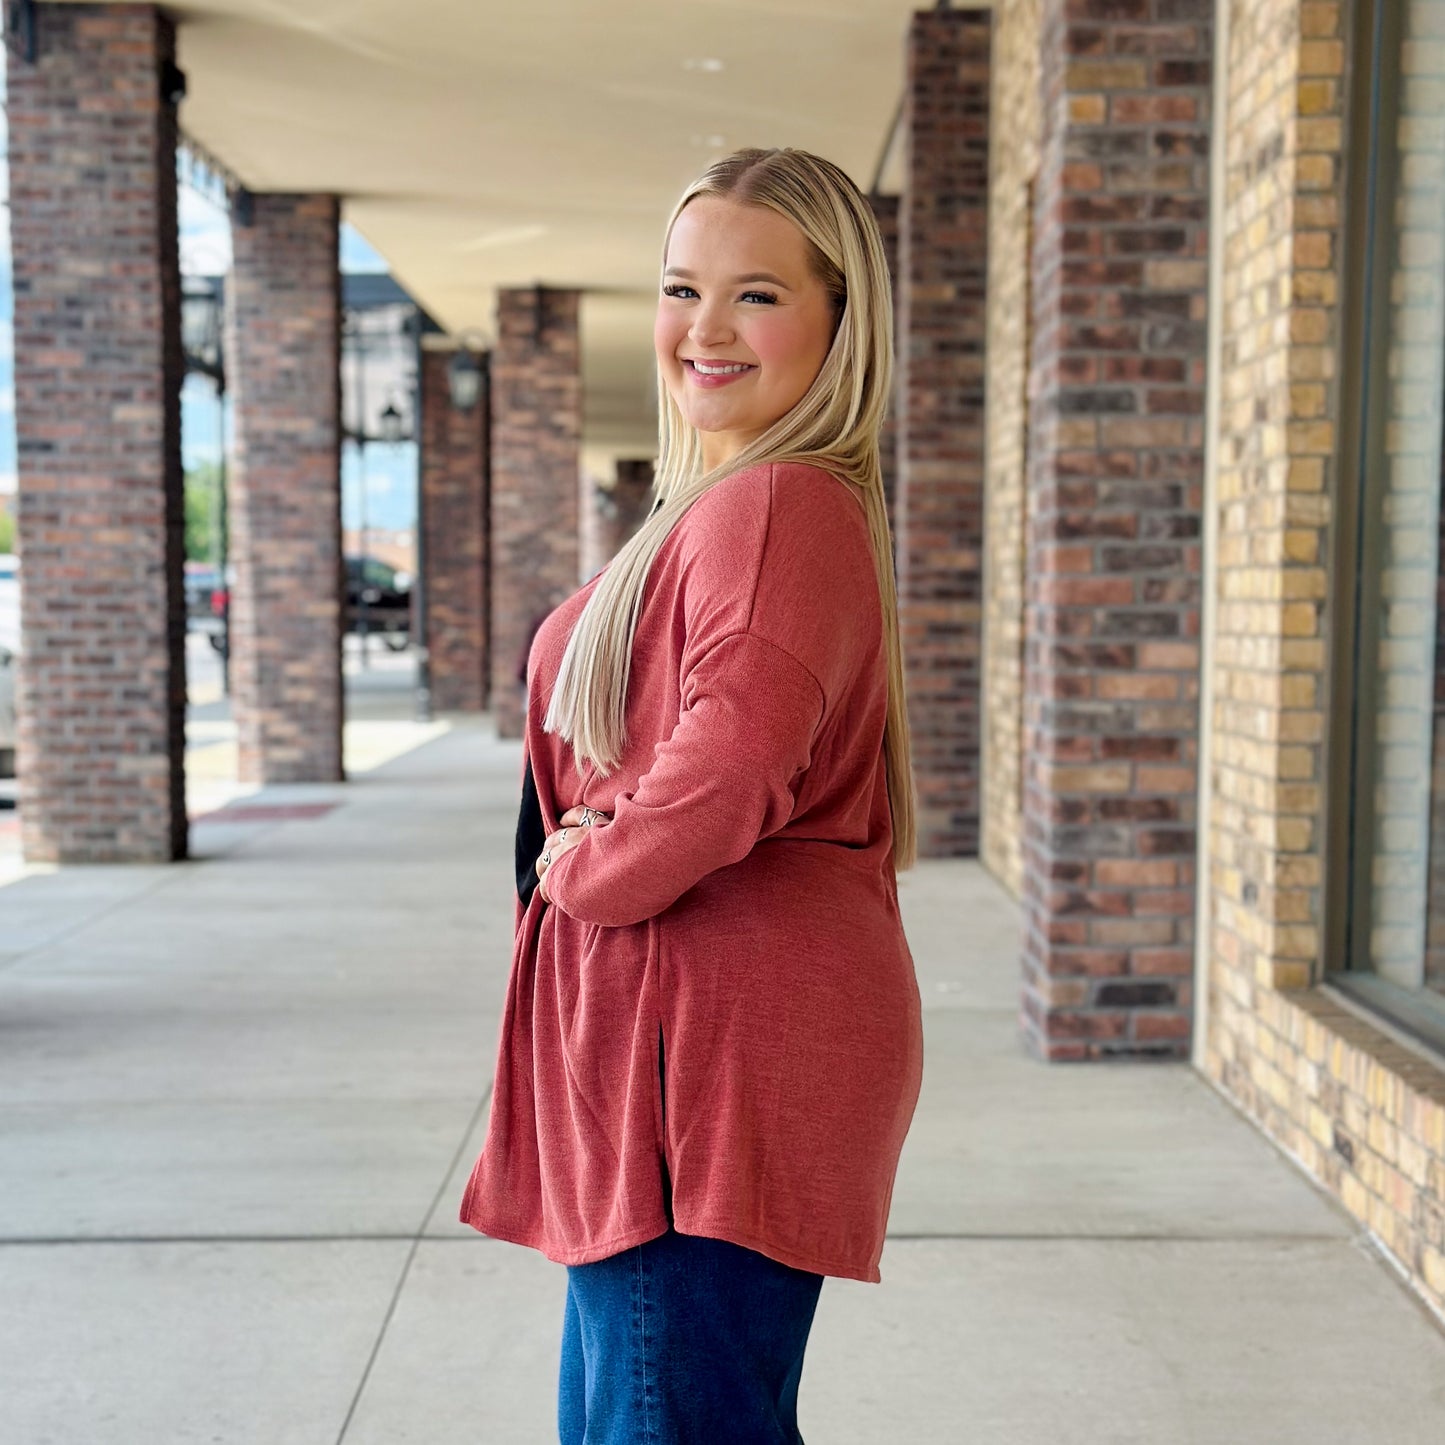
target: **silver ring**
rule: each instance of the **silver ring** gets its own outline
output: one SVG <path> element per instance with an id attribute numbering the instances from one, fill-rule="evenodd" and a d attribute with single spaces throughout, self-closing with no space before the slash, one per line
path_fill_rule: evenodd
<path id="1" fill-rule="evenodd" d="M 543 851 L 540 858 L 541 863 L 545 866 L 550 865 L 550 849 Z"/>

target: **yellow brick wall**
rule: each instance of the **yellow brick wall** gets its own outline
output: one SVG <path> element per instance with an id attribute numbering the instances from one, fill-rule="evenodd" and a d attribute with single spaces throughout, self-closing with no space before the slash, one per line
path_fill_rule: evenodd
<path id="1" fill-rule="evenodd" d="M 1201 1063 L 1207 1073 L 1390 1248 L 1428 1297 L 1445 1308 L 1445 1073 L 1312 987 L 1321 971 L 1327 637 L 1340 600 L 1328 594 L 1326 569 L 1338 433 L 1342 258 L 1339 253 L 1350 10 L 1336 0 L 1238 0 L 1229 11 L 1224 215 L 1220 387 L 1214 494 L 1217 534 L 1212 578 L 1216 608 L 1210 667 L 1209 883 L 1206 916 L 1209 1022 Z"/>
<path id="2" fill-rule="evenodd" d="M 991 96 L 987 322 L 988 393 L 985 430 L 984 619 L 982 726 L 982 810 L 980 851 L 984 863 L 1016 897 L 1022 891 L 1021 807 L 1022 651 L 1024 585 L 1025 457 L 1027 414 L 1030 182 L 1038 166 L 1039 116 L 1039 0 L 1001 0 L 995 9 Z"/>

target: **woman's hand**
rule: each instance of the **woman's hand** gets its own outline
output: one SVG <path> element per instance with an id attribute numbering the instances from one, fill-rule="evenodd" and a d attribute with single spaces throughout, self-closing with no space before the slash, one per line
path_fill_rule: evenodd
<path id="1" fill-rule="evenodd" d="M 545 886 L 545 877 L 548 867 L 562 854 L 582 841 L 587 827 L 601 827 L 611 821 L 610 816 L 596 809 L 579 805 L 565 812 L 559 821 L 559 830 L 546 836 L 543 849 L 534 866 L 539 878 L 538 889 L 545 901 L 550 902 Z"/>

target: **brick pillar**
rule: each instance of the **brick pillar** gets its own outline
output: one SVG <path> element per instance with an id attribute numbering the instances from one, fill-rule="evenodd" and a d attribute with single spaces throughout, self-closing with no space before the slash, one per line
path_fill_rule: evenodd
<path id="1" fill-rule="evenodd" d="M 905 186 L 899 213 L 899 416 L 895 522 L 900 621 L 919 805 L 919 849 L 923 856 L 975 855 L 979 828 L 980 655 L 984 372 L 984 297 L 986 276 L 990 15 L 985 9 L 915 12 L 910 23 L 905 104 Z"/>
<path id="2" fill-rule="evenodd" d="M 344 583 L 341 557 L 339 367 L 340 345 L 339 202 L 324 194 L 257 194 L 233 223 L 233 273 L 227 296 L 228 379 L 234 403 L 234 464 L 230 481 L 230 558 L 237 572 L 230 603 L 231 675 L 241 780 L 264 782 L 338 781 L 343 777 L 341 636 Z"/>
<path id="3" fill-rule="evenodd" d="M 491 505 L 492 565 L 491 704 L 501 738 L 521 736 L 525 696 L 523 677 L 527 649 L 541 619 L 580 586 L 579 522 L 581 390 L 578 323 L 580 291 L 527 286 L 499 290 L 497 339 L 492 359 L 492 482 Z"/>
<path id="4" fill-rule="evenodd" d="M 987 306 L 988 399 L 985 444 L 984 588 L 981 767 L 982 777 L 980 859 L 1016 899 L 1022 896 L 1022 718 L 1026 464 L 1029 408 L 1028 361 L 1030 354 L 1032 215 L 1040 129 L 1038 6 L 1035 0 L 1006 0 L 996 6 L 992 56 L 991 122 L 997 135 L 1008 140 L 993 149 L 990 181 Z"/>
<path id="5" fill-rule="evenodd" d="M 176 218 L 175 111 L 161 93 L 161 74 L 174 58 L 173 25 L 150 5 L 38 5 L 37 61 L 9 60 L 9 146 L 18 462 L 18 549 L 23 555 L 17 761 L 23 855 L 33 862 L 167 861 L 185 856 L 183 514 L 179 398 L 182 371 Z"/>
<path id="6" fill-rule="evenodd" d="M 1121 1053 L 1185 1055 L 1189 1048 L 1193 923 L 1201 497 L 1205 353 L 1211 17 L 1207 0 L 1174 0 L 1164 21 L 1149 0 L 1046 0 L 1041 17 L 1042 131 L 1035 217 L 1034 324 L 1029 455 L 1024 704 L 1024 1034 L 1031 1051 L 1055 1060 Z"/>
<path id="7" fill-rule="evenodd" d="M 897 355 L 898 322 L 900 301 L 897 282 L 899 271 L 899 237 L 898 233 L 900 197 L 892 195 L 870 194 L 868 199 L 878 224 L 893 283 L 892 296 L 895 325 L 895 355 Z M 879 440 L 883 487 L 891 526 L 895 525 L 895 507 L 897 467 L 897 393 L 900 371 L 896 370 L 894 390 Z"/>
<path id="8" fill-rule="evenodd" d="M 487 656 L 489 580 L 488 433 L 489 398 L 486 366 L 482 371 L 482 390 L 473 409 L 461 412 L 451 403 L 447 372 L 455 353 L 427 350 L 422 352 L 421 375 L 422 434 L 420 472 L 425 526 L 423 590 L 426 610 L 433 707 L 439 711 L 479 711 L 486 707 L 489 672 Z"/>
<path id="9" fill-rule="evenodd" d="M 585 581 L 610 561 L 646 518 L 653 502 L 654 459 L 650 458 L 617 459 L 615 481 L 611 487 L 594 486 L 585 501 L 582 523 L 582 574 Z"/>
<path id="10" fill-rule="evenodd" d="M 633 535 L 649 513 L 654 501 L 653 494 L 655 459 L 650 457 L 618 459 L 616 466 L 616 479 L 613 491 L 614 511 L 611 521 L 613 528 L 609 558 Z"/>

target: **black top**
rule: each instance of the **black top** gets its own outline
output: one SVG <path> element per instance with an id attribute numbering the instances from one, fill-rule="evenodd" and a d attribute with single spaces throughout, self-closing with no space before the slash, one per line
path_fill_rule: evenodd
<path id="1" fill-rule="evenodd" d="M 546 837 L 529 756 L 527 756 L 521 801 L 515 837 L 515 864 L 518 896 L 524 907 L 528 904 L 532 893 L 539 883 L 535 863 L 543 848 Z"/>

